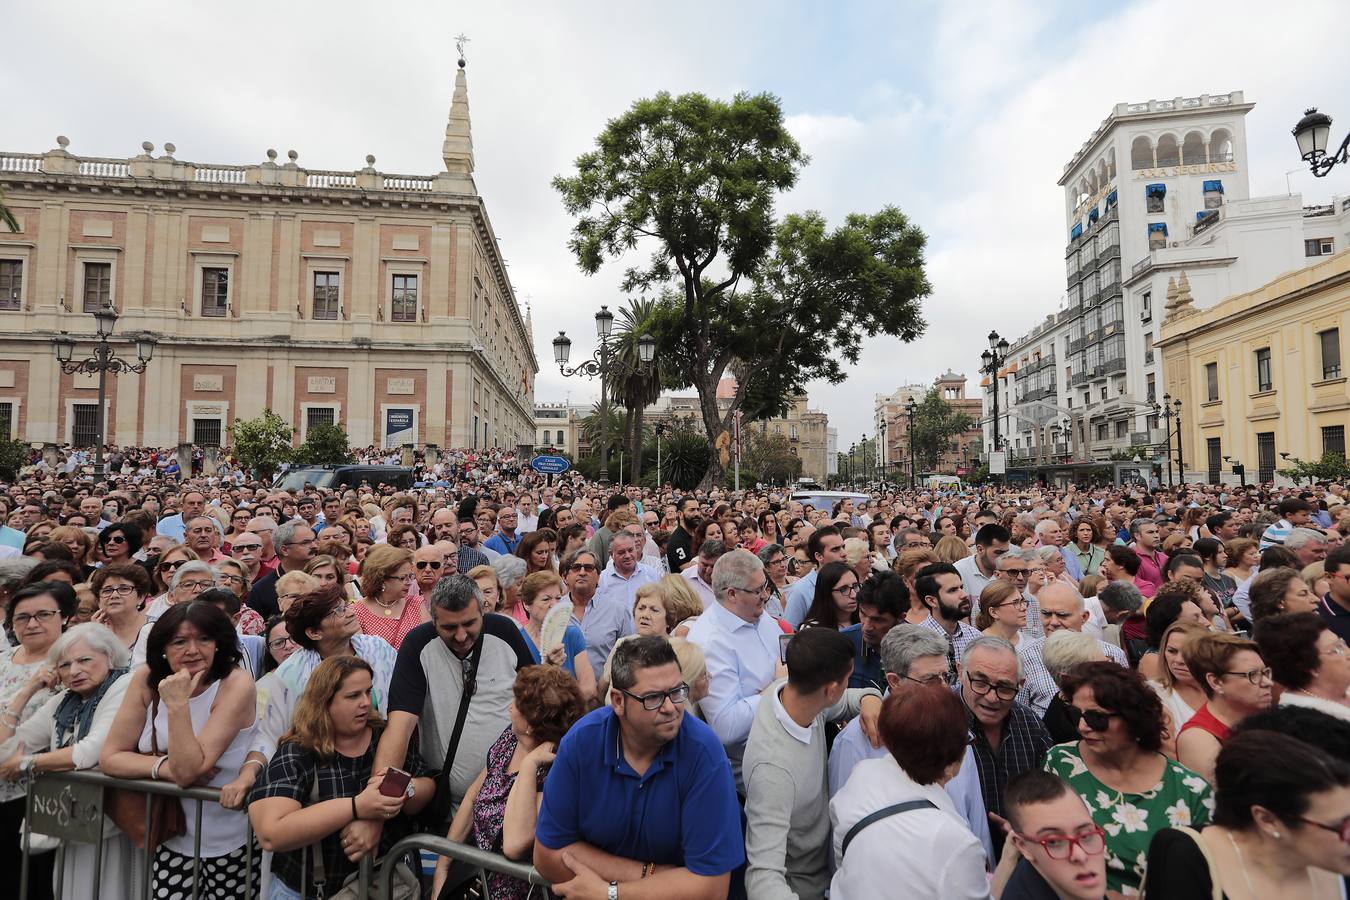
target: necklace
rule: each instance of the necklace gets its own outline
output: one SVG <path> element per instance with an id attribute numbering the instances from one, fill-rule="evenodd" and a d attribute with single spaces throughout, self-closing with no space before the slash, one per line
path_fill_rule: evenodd
<path id="1" fill-rule="evenodd" d="M 1255 900 L 1257 896 L 1245 860 L 1244 854 L 1235 840 L 1231 831 L 1227 831 L 1226 835 L 1236 855 L 1241 867 L 1249 896 Z M 1314 899 L 1316 895 L 1316 884 L 1310 872 L 1305 868 L 1305 873 L 1308 877 L 1310 890 L 1309 897 Z"/>
<path id="2" fill-rule="evenodd" d="M 393 608 L 397 601 L 387 604 L 385 603 L 377 597 L 373 598 L 375 602 L 381 609 L 384 615 L 391 617 L 395 615 Z"/>

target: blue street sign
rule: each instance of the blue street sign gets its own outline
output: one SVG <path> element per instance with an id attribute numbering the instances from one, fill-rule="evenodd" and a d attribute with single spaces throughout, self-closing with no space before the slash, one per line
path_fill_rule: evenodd
<path id="1" fill-rule="evenodd" d="M 559 456 L 551 456 L 544 455 L 534 457 L 530 462 L 531 468 L 542 474 L 560 474 L 570 469 L 570 464 L 566 458 Z"/>

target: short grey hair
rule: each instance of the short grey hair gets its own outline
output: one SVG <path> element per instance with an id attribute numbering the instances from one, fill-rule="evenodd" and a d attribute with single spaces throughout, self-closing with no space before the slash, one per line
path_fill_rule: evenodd
<path id="1" fill-rule="evenodd" d="M 85 643 L 95 652 L 101 653 L 107 658 L 111 668 L 126 668 L 130 662 L 130 652 L 114 632 L 104 625 L 91 622 L 87 622 L 72 627 L 66 631 L 53 643 L 47 655 L 47 661 L 50 666 L 56 667 L 63 654 L 74 645 L 81 642 Z"/>
<path id="2" fill-rule="evenodd" d="M 219 582 L 216 571 L 212 566 L 199 560 L 193 560 L 185 563 L 176 570 L 170 582 L 170 591 L 176 590 L 184 579 L 190 574 L 204 574 L 210 576 L 213 586 L 218 586 Z"/>
<path id="3" fill-rule="evenodd" d="M 1064 674 L 1075 665 L 1086 662 L 1103 661 L 1106 657 L 1101 642 L 1089 634 L 1062 629 L 1049 635 L 1042 648 L 1042 658 L 1045 668 L 1058 686 Z"/>
<path id="4" fill-rule="evenodd" d="M 309 525 L 303 521 L 287 520 L 276 527 L 273 534 L 273 542 L 275 547 L 279 548 L 284 547 L 288 544 L 291 543 L 296 531 L 300 528 L 310 529 Z"/>
<path id="5" fill-rule="evenodd" d="M 758 557 L 744 549 L 737 549 L 720 556 L 714 566 L 712 574 L 712 587 L 718 603 L 723 602 L 727 587 L 744 588 L 755 573 L 763 572 L 764 566 Z"/>
<path id="6" fill-rule="evenodd" d="M 960 663 L 963 670 L 968 668 L 970 658 L 975 651 L 980 650 L 1011 654 L 1017 661 L 1017 668 L 1019 680 L 1022 676 L 1022 660 L 1014 645 L 1003 638 L 991 635 L 984 635 L 971 641 L 964 650 L 960 659 Z"/>
<path id="7" fill-rule="evenodd" d="M 460 612 L 476 601 L 480 612 L 484 600 L 482 590 L 475 580 L 462 573 L 441 578 L 432 589 L 430 599 L 432 606 L 449 612 Z"/>
<path id="8" fill-rule="evenodd" d="M 1150 524 L 1157 524 L 1153 518 L 1149 517 L 1137 517 L 1130 521 L 1129 526 L 1129 532 L 1131 536 L 1137 536 L 1141 528 Z"/>
<path id="9" fill-rule="evenodd" d="M 1046 562 L 1057 558 L 1061 560 L 1063 559 L 1062 553 L 1058 547 L 1050 546 L 1043 546 L 1035 550 L 1032 555 L 1034 559 Z"/>
<path id="10" fill-rule="evenodd" d="M 0 590 L 13 591 L 23 586 L 30 571 L 38 565 L 38 561 L 32 557 L 18 556 L 0 561 Z"/>
<path id="11" fill-rule="evenodd" d="M 527 564 L 524 559 L 513 555 L 505 554 L 492 561 L 491 566 L 496 574 L 503 590 L 508 590 L 526 576 Z"/>
<path id="12" fill-rule="evenodd" d="M 1313 529 L 1299 527 L 1291 530 L 1285 540 L 1284 545 L 1287 549 L 1296 550 L 1308 544 L 1327 544 L 1327 537 L 1321 532 Z"/>
<path id="13" fill-rule="evenodd" d="M 880 645 L 881 660 L 884 671 L 905 678 L 918 659 L 935 656 L 946 658 L 949 644 L 945 638 L 927 627 L 905 623 L 896 626 L 887 633 Z"/>
<path id="14" fill-rule="evenodd" d="M 1143 597 L 1138 587 L 1130 582 L 1120 581 L 1109 582 L 1098 589 L 1097 596 L 1104 607 L 1113 611 L 1122 611 L 1133 615 L 1143 606 Z"/>
<path id="15" fill-rule="evenodd" d="M 1057 519 L 1053 518 L 1045 518 L 1036 523 L 1034 531 L 1037 536 L 1040 536 L 1052 526 L 1059 527 L 1059 523 Z"/>
<path id="16" fill-rule="evenodd" d="M 611 554 L 614 543 L 621 540 L 632 540 L 636 544 L 639 540 L 638 536 L 624 529 L 614 532 L 610 542 Z"/>
<path id="17" fill-rule="evenodd" d="M 700 546 L 698 555 L 703 558 L 719 558 L 726 553 L 725 543 L 714 539 L 708 539 Z"/>
<path id="18" fill-rule="evenodd" d="M 996 568 L 1001 567 L 1004 561 L 1015 561 L 1030 562 L 1030 555 L 1020 549 L 1010 548 L 1007 552 L 999 556 L 996 560 Z"/>
<path id="19" fill-rule="evenodd" d="M 757 555 L 761 562 L 767 564 L 769 559 L 777 553 L 787 554 L 783 545 L 776 543 L 769 543 L 764 546 L 758 551 Z"/>

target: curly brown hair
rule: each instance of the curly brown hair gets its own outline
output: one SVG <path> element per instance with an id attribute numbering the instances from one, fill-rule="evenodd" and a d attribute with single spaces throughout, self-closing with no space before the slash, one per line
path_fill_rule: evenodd
<path id="1" fill-rule="evenodd" d="M 125 563 L 105 566 L 95 570 L 90 579 L 90 585 L 93 592 L 96 596 L 100 593 L 105 582 L 110 578 L 119 578 L 130 582 L 135 588 L 139 598 L 149 597 L 153 589 L 149 574 L 143 566 L 135 563 Z"/>
<path id="2" fill-rule="evenodd" d="M 517 710 L 529 725 L 535 738 L 541 743 L 550 741 L 556 744 L 585 711 L 585 704 L 575 678 L 561 667 L 548 665 L 533 665 L 521 669 L 516 676 L 513 688 L 514 702 Z"/>
<path id="3" fill-rule="evenodd" d="M 1067 671 L 1061 679 L 1061 690 L 1064 696 L 1072 699 L 1077 692 L 1085 687 L 1091 689 L 1096 704 L 1119 717 L 1131 737 L 1146 751 L 1156 752 L 1160 750 L 1165 729 L 1164 711 L 1160 698 L 1139 673 L 1110 661 L 1079 663 Z"/>

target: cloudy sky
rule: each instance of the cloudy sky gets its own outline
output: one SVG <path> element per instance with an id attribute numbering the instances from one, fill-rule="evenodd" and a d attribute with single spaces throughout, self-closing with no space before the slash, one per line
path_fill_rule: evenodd
<path id="1" fill-rule="evenodd" d="M 1011 339 L 1034 324 L 1063 300 L 1063 197 L 1055 182 L 1070 157 L 1117 102 L 1243 90 L 1257 106 L 1247 118 L 1252 196 L 1286 193 L 1286 173 L 1298 164 L 1289 129 L 1310 103 L 1337 117 L 1335 139 L 1350 125 L 1350 61 L 1336 39 L 1346 7 L 1340 2 L 91 2 L 9 4 L 0 80 L 8 90 L 2 147 L 36 153 L 66 134 L 73 153 L 92 156 L 133 156 L 143 140 L 176 143 L 181 160 L 240 164 L 263 161 L 266 148 L 297 149 L 302 166 L 356 170 L 374 152 L 379 170 L 396 173 L 436 173 L 455 66 L 454 35 L 470 36 L 468 75 L 479 188 L 485 197 L 519 296 L 531 298 L 540 371 L 537 399 L 578 401 L 596 395 L 588 382 L 560 378 L 551 363 L 551 336 L 565 328 L 574 338 L 574 353 L 589 352 L 595 311 L 602 302 L 617 307 L 620 263 L 591 278 L 581 274 L 564 246 L 571 225 L 548 181 L 591 145 L 607 120 L 658 89 L 726 97 L 767 90 L 781 98 L 791 128 L 813 159 L 794 191 L 781 199 L 780 211 L 818 209 L 831 219 L 896 203 L 929 234 L 927 335 L 907 347 L 889 339 L 867 340 L 861 361 L 843 385 L 813 385 L 811 405 L 827 411 L 843 445 L 870 429 L 873 394 L 928 380 L 949 367 L 973 377 L 985 334 L 994 327 Z M 1350 192 L 1350 170 L 1319 180 L 1300 170 L 1287 177 L 1308 204 Z"/>

